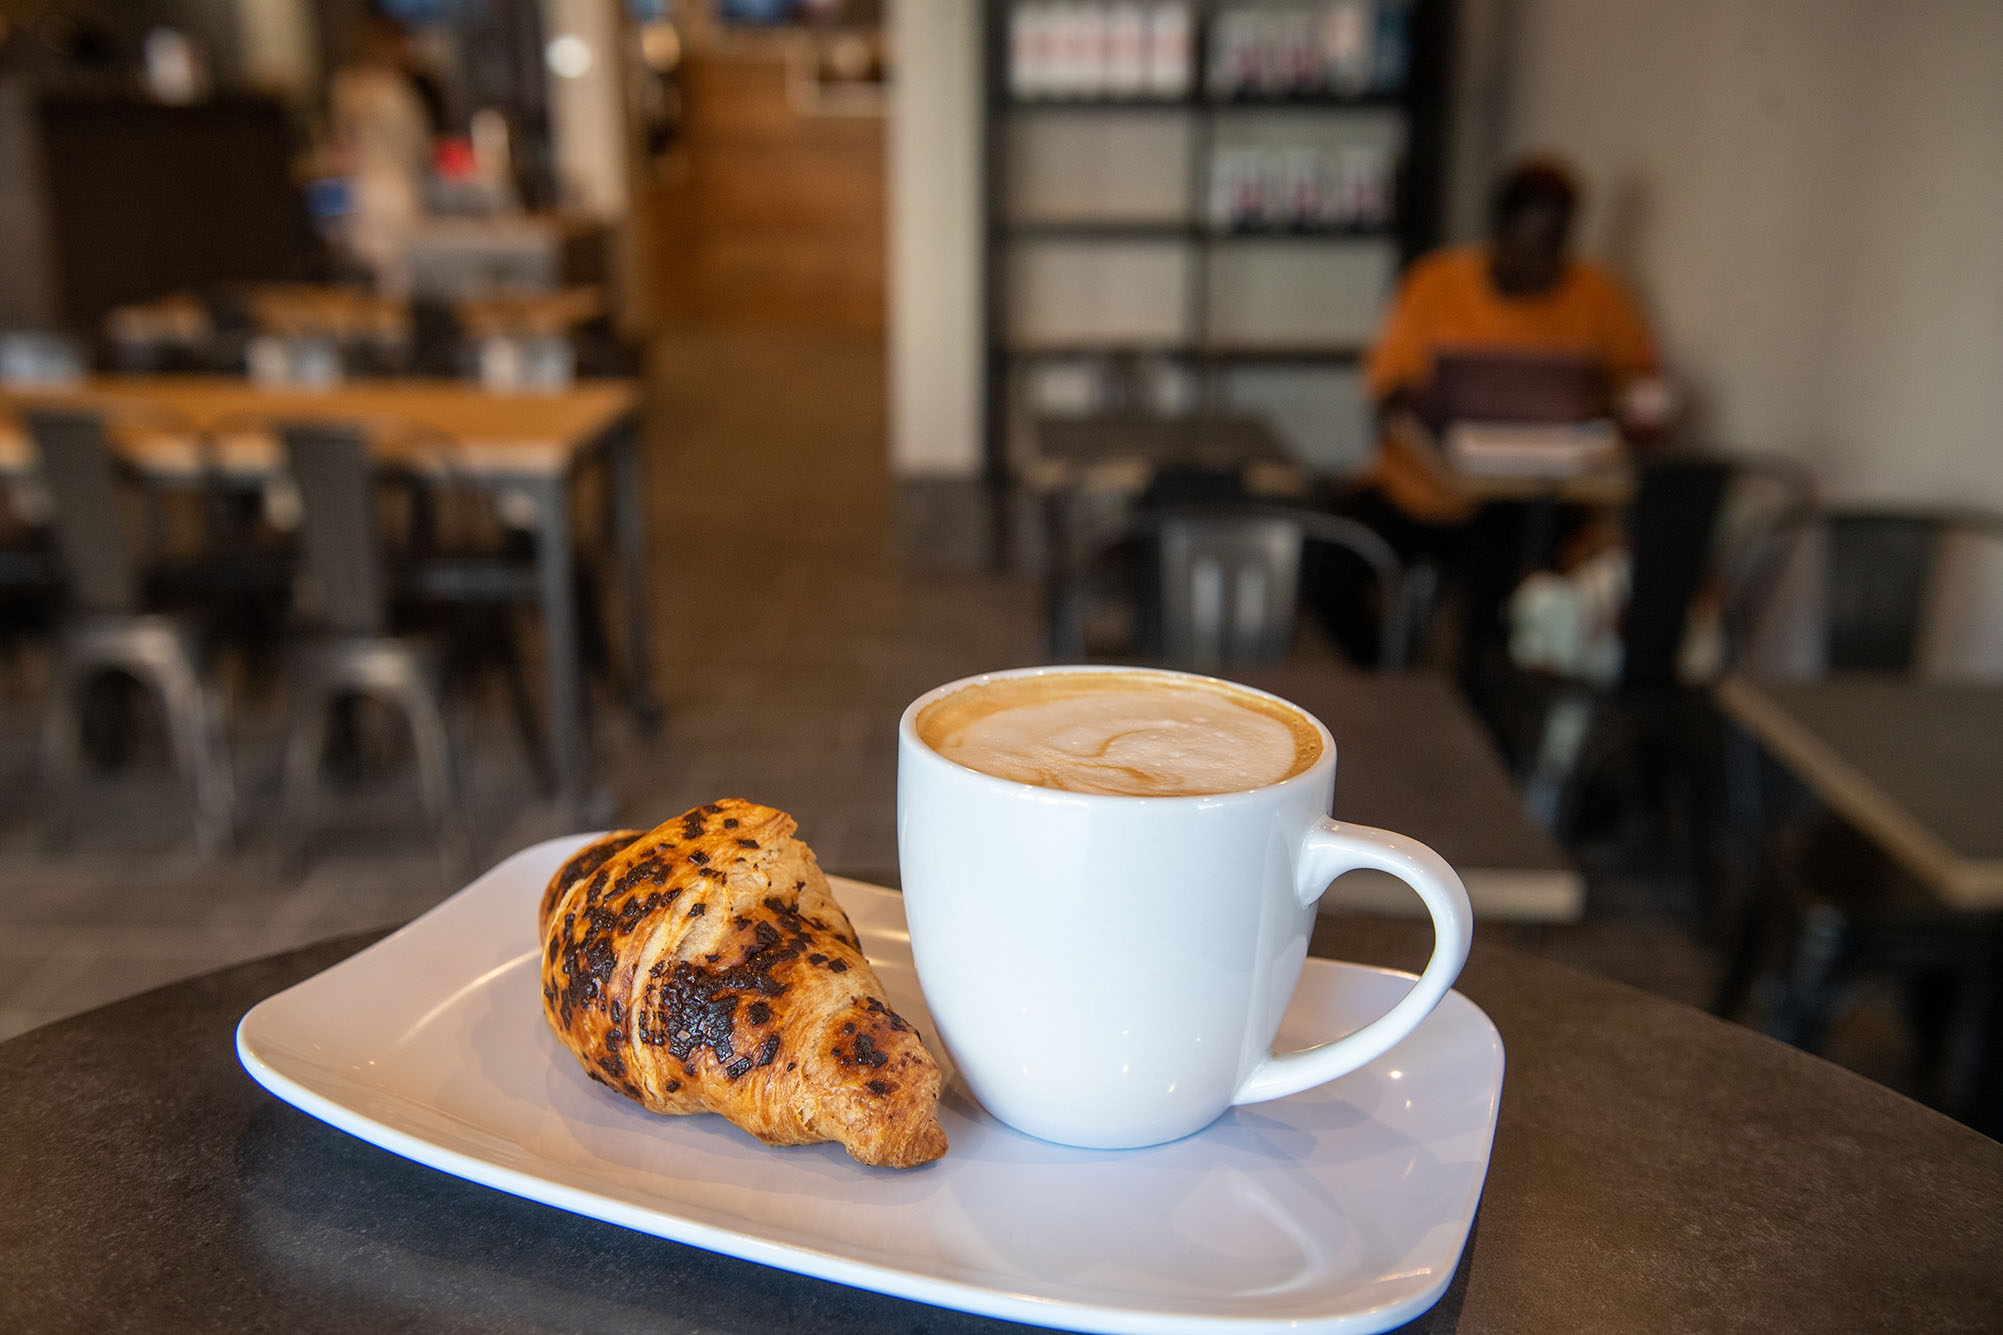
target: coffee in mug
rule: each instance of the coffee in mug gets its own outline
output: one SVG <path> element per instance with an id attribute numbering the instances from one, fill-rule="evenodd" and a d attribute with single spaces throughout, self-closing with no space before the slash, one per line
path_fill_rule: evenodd
<path id="1" fill-rule="evenodd" d="M 1337 747 L 1324 726 L 1303 710 L 1264 692 L 1184 672 L 1064 666 L 991 674 L 939 687 L 911 704 L 899 724 L 898 835 L 905 906 L 919 978 L 940 1036 L 974 1096 L 1000 1121 L 1047 1140 L 1099 1149 L 1155 1145 L 1200 1130 L 1229 1108 L 1309 1089 L 1372 1061 L 1412 1032 L 1450 988 L 1470 948 L 1471 912 L 1459 878 L 1435 852 L 1404 836 L 1329 820 Z M 1402 877 L 1422 898 L 1436 923 L 1436 951 L 1413 990 L 1384 1016 L 1355 1032 L 1303 1052 L 1275 1055 L 1270 1048 L 1302 968 L 1319 897 L 1337 874 L 1368 866 Z"/>
<path id="2" fill-rule="evenodd" d="M 931 750 L 967 768 L 1034 786 L 1108 795 L 1189 796 L 1236 791 L 1280 782 L 1312 766 L 1322 747 L 1312 720 L 1293 707 L 1256 692 L 1204 679 L 1138 671 L 1111 671 L 1001 677 L 961 689 L 936 700 L 917 717 L 918 738 Z"/>

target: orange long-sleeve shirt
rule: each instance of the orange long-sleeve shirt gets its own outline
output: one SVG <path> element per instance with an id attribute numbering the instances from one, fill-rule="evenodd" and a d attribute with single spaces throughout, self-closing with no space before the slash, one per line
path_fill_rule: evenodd
<path id="1" fill-rule="evenodd" d="M 1569 260 L 1559 281 L 1551 290 L 1522 297 L 1498 293 L 1490 275 L 1490 248 L 1478 245 L 1439 251 L 1416 262 L 1404 278 L 1365 366 L 1365 384 L 1375 404 L 1401 389 L 1422 394 L 1432 380 L 1436 359 L 1442 352 L 1536 353 L 1581 356 L 1599 364 L 1615 387 L 1658 370 L 1657 344 L 1632 300 L 1611 273 L 1588 262 Z M 1384 441 L 1376 469 L 1376 480 L 1395 503 L 1418 519 L 1436 523 L 1462 522 L 1473 513 L 1474 504 L 1425 462 L 1391 439 Z"/>

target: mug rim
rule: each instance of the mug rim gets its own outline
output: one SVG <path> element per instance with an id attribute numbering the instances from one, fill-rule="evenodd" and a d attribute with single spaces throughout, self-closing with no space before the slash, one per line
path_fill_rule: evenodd
<path id="1" fill-rule="evenodd" d="M 945 767 L 948 772 L 992 786 L 1004 793 L 1086 803 L 1184 805 L 1200 808 L 1241 804 L 1268 799 L 1271 795 L 1332 773 L 1336 763 L 1336 742 L 1326 726 L 1315 714 L 1277 694 L 1235 681 L 1181 669 L 1113 664 L 1065 664 L 1022 667 L 977 673 L 932 688 L 909 703 L 900 718 L 898 733 L 901 747 L 907 744 L 916 754 Z M 936 700 L 963 689 L 1005 679 L 1082 673 L 1123 673 L 1152 675 L 1205 683 L 1263 698 L 1288 708 L 1311 723 L 1321 743 L 1321 752 L 1307 768 L 1280 780 L 1252 788 L 1211 793 L 1168 795 L 1089 793 L 1009 779 L 967 766 L 936 751 L 917 736 L 916 721 L 920 712 Z"/>

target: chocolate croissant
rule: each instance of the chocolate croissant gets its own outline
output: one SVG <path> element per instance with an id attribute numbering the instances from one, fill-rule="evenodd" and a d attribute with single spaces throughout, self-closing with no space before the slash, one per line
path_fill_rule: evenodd
<path id="1" fill-rule="evenodd" d="M 914 1028 L 891 1009 L 848 921 L 790 815 L 746 801 L 726 800 L 698 807 L 648 833 L 620 830 L 592 842 L 565 863 L 546 889 L 540 906 L 542 1006 L 553 1029 L 593 1078 L 662 1114 L 717 1112 L 770 1145 L 839 1141 L 859 1162 L 908 1168 L 943 1156 L 948 1140 L 934 1113 L 942 1074 Z"/>

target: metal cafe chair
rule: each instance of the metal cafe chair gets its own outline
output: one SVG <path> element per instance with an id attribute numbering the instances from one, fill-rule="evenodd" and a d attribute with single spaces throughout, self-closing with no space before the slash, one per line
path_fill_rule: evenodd
<path id="1" fill-rule="evenodd" d="M 1852 982 L 1873 971 L 1900 978 L 1915 1038 L 1914 1085 L 1934 1102 L 1942 1101 L 1954 997 L 1969 984 L 1980 982 L 2003 924 L 1940 905 L 1890 872 L 1865 839 L 1781 777 L 1749 738 L 1739 737 L 1728 757 L 1734 823 L 1744 839 L 1760 841 L 1765 877 L 1743 899 L 1713 1009 L 1734 1015 L 1749 1002 L 1765 958 L 1779 948 L 1764 1023 L 1771 1034 L 1811 1051 L 1818 1051 Z M 1790 556 L 1812 540 L 1821 546 L 1820 616 L 1814 630 L 1822 668 L 1830 672 L 1911 673 L 1919 668 L 1927 620 L 1950 543 L 1967 543 L 2003 553 L 2003 514 L 1957 509 L 1926 511 L 1810 507 L 1785 517 L 1748 553 L 1733 618 L 1747 637 L 1765 612 Z"/>
<path id="2" fill-rule="evenodd" d="M 1518 692 L 1534 701 L 1534 740 L 1521 747 L 1526 806 L 1532 817 L 1564 838 L 1573 836 L 1583 784 L 1616 758 L 1634 758 L 1643 748 L 1674 753 L 1695 733 L 1690 718 L 1694 693 L 1679 682 L 1679 660 L 1692 604 L 1711 568 L 1714 535 L 1725 494 L 1747 462 L 1693 454 L 1656 459 L 1642 465 L 1626 525 L 1632 555 L 1628 599 L 1621 626 L 1622 655 L 1618 679 L 1598 687 L 1533 671 L 1517 673 Z"/>
<path id="3" fill-rule="evenodd" d="M 370 452 L 376 500 L 400 506 L 394 541 L 382 548 L 382 571 L 389 625 L 400 633 L 421 627 L 430 633 L 439 653 L 442 681 L 449 685 L 498 667 L 528 765 L 544 792 L 554 788 L 552 767 L 511 620 L 520 609 L 536 606 L 539 590 L 532 556 L 506 549 L 492 538 L 491 506 L 453 468 L 456 443 L 448 436 L 395 414 L 369 414 L 328 422 L 293 422 L 294 426 L 341 426 L 360 433 Z M 282 438 L 288 423 L 249 413 L 231 417 L 220 429 L 266 432 Z M 300 511 L 298 479 L 286 477 L 277 484 Z M 586 631 L 602 633 L 593 614 L 586 619 Z M 593 599 L 579 599 L 588 614 L 596 607 Z"/>
<path id="4" fill-rule="evenodd" d="M 39 483 L 20 478 L 10 486 L 9 480 L 0 480 L 0 664 L 10 664 L 22 641 L 44 639 L 52 621 L 63 583 L 48 525 L 47 506 Z"/>
<path id="5" fill-rule="evenodd" d="M 1687 453 L 1669 455 L 1643 463 L 1625 525 L 1632 554 L 1628 597 L 1621 623 L 1622 656 L 1617 678 L 1600 687 L 1532 671 L 1517 672 L 1518 713 L 1526 699 L 1532 706 L 1530 721 L 1506 715 L 1504 726 L 1522 760 L 1519 768 L 1531 815 L 1566 838 L 1574 834 L 1582 787 L 1612 761 L 1635 760 L 1642 749 L 1665 754 L 1694 782 L 1701 783 L 1711 758 L 1694 753 L 1708 741 L 1701 684 L 1683 683 L 1683 654 L 1693 607 L 1717 580 L 1729 585 L 1774 524 L 1788 522 L 1812 503 L 1813 482 L 1797 462 L 1776 455 Z M 1729 596 L 1722 617 L 1727 645 L 1737 641 L 1737 629 Z"/>
<path id="6" fill-rule="evenodd" d="M 1141 596 L 1142 655 L 1184 666 L 1282 659 L 1291 647 L 1296 619 L 1301 555 L 1305 543 L 1322 543 L 1347 551 L 1369 569 L 1380 626 L 1377 668 L 1387 671 L 1403 670 L 1408 642 L 1406 571 L 1390 547 L 1378 534 L 1354 519 L 1301 510 L 1254 506 L 1207 506 L 1146 511 L 1121 518 L 1084 536 L 1057 583 L 1052 620 L 1054 653 L 1063 660 L 1086 654 L 1087 625 L 1094 607 L 1114 591 L 1101 568 L 1111 553 L 1138 544 L 1152 561 L 1151 578 L 1127 579 L 1119 593 Z"/>
<path id="7" fill-rule="evenodd" d="M 92 412 L 34 410 L 25 415 L 53 505 L 52 525 L 68 603 L 57 632 L 43 720 L 43 760 L 52 788 L 72 805 L 80 783 L 84 687 L 106 671 L 121 671 L 151 690 L 160 701 L 175 761 L 193 786 L 197 842 L 205 852 L 222 851 L 232 841 L 234 813 L 233 778 L 223 731 L 221 703 L 212 680 L 201 671 L 197 635 L 188 620 L 147 609 L 142 596 L 143 574 L 123 521 L 120 486 L 107 419 Z"/>
<path id="8" fill-rule="evenodd" d="M 400 712 L 410 732 L 423 805 L 449 865 L 462 864 L 470 854 L 457 759 L 445 721 L 441 670 L 435 646 L 426 639 L 394 632 L 391 614 L 393 592 L 377 505 L 379 476 L 367 428 L 356 423 L 303 421 L 282 424 L 279 429 L 290 473 L 300 495 L 304 584 L 313 610 L 313 628 L 296 646 L 291 674 L 283 785 L 284 822 L 295 853 L 304 853 L 315 821 L 330 721 L 339 701 L 366 696 Z"/>

